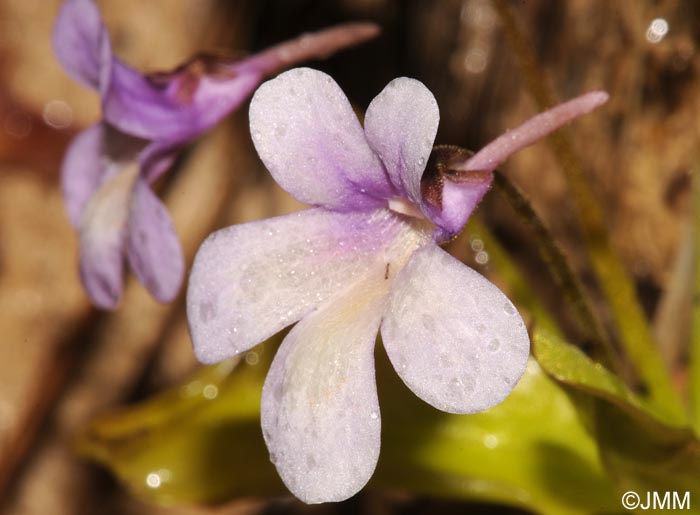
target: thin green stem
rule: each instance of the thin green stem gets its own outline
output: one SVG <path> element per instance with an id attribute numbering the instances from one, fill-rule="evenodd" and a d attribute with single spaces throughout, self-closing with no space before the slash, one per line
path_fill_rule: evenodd
<path id="1" fill-rule="evenodd" d="M 571 268 L 566 257 L 555 241 L 553 237 L 542 220 L 517 186 L 512 183 L 502 172 L 494 171 L 494 185 L 505 197 L 512 208 L 520 218 L 531 230 L 540 256 L 546 264 L 555 282 L 561 290 L 567 303 L 572 309 L 579 331 L 584 334 L 586 339 L 598 344 L 596 355 L 598 359 L 604 361 L 608 367 L 619 372 L 621 367 L 611 340 L 605 331 L 602 324 L 594 312 L 580 282 Z"/>
<path id="2" fill-rule="evenodd" d="M 665 368 L 662 357 L 653 339 L 652 333 L 636 294 L 634 285 L 624 266 L 614 250 L 607 229 L 604 214 L 591 185 L 583 171 L 569 134 L 565 129 L 552 134 L 547 140 L 565 175 L 582 231 L 584 242 L 594 270 L 609 306 L 618 335 L 625 351 L 634 366 L 652 402 L 664 408 L 673 417 L 684 417 L 684 410 L 679 397 L 673 386 L 669 371 Z M 554 105 L 554 98 L 549 89 L 530 45 L 519 26 L 506 0 L 492 0 L 503 24 L 506 36 L 522 69 L 526 83 L 539 108 L 543 110 Z"/>

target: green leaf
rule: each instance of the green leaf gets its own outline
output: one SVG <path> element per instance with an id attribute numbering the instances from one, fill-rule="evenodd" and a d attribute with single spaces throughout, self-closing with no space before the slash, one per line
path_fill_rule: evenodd
<path id="1" fill-rule="evenodd" d="M 534 353 L 541 366 L 564 387 L 568 388 L 582 410 L 591 415 L 593 428 L 603 461 L 611 477 L 616 480 L 620 492 L 633 490 L 639 493 L 650 491 L 663 492 L 669 491 L 684 492 L 696 489 L 700 482 L 700 443 L 690 428 L 684 425 L 684 418 L 676 415 L 671 411 L 661 411 L 658 405 L 642 400 L 629 390 L 620 380 L 601 365 L 593 362 L 577 349 L 545 331 L 538 331 L 534 336 Z"/>
<path id="2" fill-rule="evenodd" d="M 595 443 L 584 426 L 571 399 L 531 359 L 524 377 L 505 403 L 477 415 L 451 415 L 436 410 L 417 399 L 393 372 L 383 351 L 378 351 L 377 362 L 383 428 L 381 459 L 370 486 L 461 499 L 474 499 L 519 506 L 540 512 L 570 514 L 619 511 L 619 502 L 611 482 L 605 477 Z M 219 502 L 236 496 L 275 495 L 286 492 L 269 460 L 259 427 L 259 406 L 262 383 L 275 346 L 267 342 L 262 350 L 258 348 L 234 368 L 232 363 L 203 369 L 181 387 L 94 422 L 80 437 L 78 445 L 79 452 L 107 466 L 139 496 L 156 503 Z"/>
<path id="3" fill-rule="evenodd" d="M 224 501 L 237 496 L 260 496 L 281 494 L 286 491 L 269 459 L 261 434 L 259 416 L 262 384 L 276 347 L 276 343 L 268 342 L 248 353 L 240 363 L 230 360 L 213 367 L 203 367 L 181 386 L 158 395 L 140 404 L 100 418 L 89 425 L 76 441 L 76 448 L 79 453 L 101 463 L 111 470 L 137 495 L 153 502 L 163 504 Z"/>

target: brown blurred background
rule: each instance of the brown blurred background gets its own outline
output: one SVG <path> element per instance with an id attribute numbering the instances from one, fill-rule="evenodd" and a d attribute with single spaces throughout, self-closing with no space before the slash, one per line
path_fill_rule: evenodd
<path id="1" fill-rule="evenodd" d="M 97 95 L 70 81 L 53 58 L 49 37 L 59 0 L 0 0 L 0 394 L 0 509 L 16 515 L 119 513 L 437 513 L 512 513 L 505 510 L 385 493 L 365 492 L 344 504 L 308 508 L 290 499 L 236 501 L 220 508 L 155 508 L 132 498 L 104 471 L 75 457 L 70 450 L 71 435 L 87 420 L 117 405 L 133 402 L 177 382 L 196 366 L 190 349 L 182 298 L 168 306 L 159 305 L 130 277 L 121 306 L 114 314 L 92 310 L 77 278 L 77 240 L 64 212 L 58 186 L 61 157 L 73 134 L 100 117 Z M 683 352 L 676 319 L 669 315 L 683 299 L 690 214 L 690 170 L 698 161 L 699 93 L 697 52 L 700 28 L 700 4 L 689 0 L 572 0 L 568 2 L 535 0 L 510 2 L 559 101 L 591 89 L 607 89 L 612 99 L 604 108 L 576 123 L 572 132 L 578 154 L 604 208 L 616 248 L 636 282 L 647 313 L 663 337 L 667 361 L 682 368 Z M 197 50 L 253 51 L 304 32 L 347 20 L 372 20 L 384 27 L 381 38 L 321 62 L 308 63 L 332 74 L 360 112 L 390 79 L 404 74 L 421 80 L 435 93 L 443 115 L 437 141 L 474 149 L 538 111 L 490 0 L 101 0 L 100 4 L 118 56 L 144 72 L 173 68 Z M 256 157 L 247 129 L 247 106 L 192 146 L 158 188 L 170 209 L 189 261 L 204 237 L 217 227 L 297 210 L 300 206 L 274 184 Z M 527 193 L 588 285 L 593 288 L 564 178 L 548 148 L 541 143 L 510 160 L 503 170 Z M 491 193 L 481 210 L 489 225 L 529 273 L 553 307 L 560 298 L 543 273 L 524 232 L 502 200 Z M 471 263 L 479 250 L 466 239 L 457 239 L 450 250 Z M 482 256 L 474 266 L 488 274 L 488 259 Z"/>

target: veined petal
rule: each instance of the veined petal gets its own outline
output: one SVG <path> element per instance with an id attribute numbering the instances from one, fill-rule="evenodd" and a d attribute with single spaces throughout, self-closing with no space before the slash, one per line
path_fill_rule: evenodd
<path id="1" fill-rule="evenodd" d="M 128 225 L 127 244 L 127 253 L 132 271 L 157 300 L 164 302 L 171 302 L 178 293 L 184 274 L 184 256 L 172 221 L 165 207 L 152 191 L 144 179 L 138 178 L 134 186 Z"/>
<path id="2" fill-rule="evenodd" d="M 58 13 L 52 36 L 52 45 L 57 58 L 66 71 L 77 81 L 94 89 L 98 89 L 104 53 L 103 45 L 109 41 L 97 7 L 92 0 L 65 0 Z"/>
<path id="3" fill-rule="evenodd" d="M 127 220 L 134 182 L 138 176 L 138 166 L 134 163 L 115 172 L 106 179 L 90 200 L 82 214 L 79 233 L 80 241 L 80 271 L 84 286 L 94 303 L 101 308 L 110 309 L 116 307 L 121 294 L 123 283 L 123 269 L 124 247 Z"/>
<path id="4" fill-rule="evenodd" d="M 373 350 L 389 287 L 383 276 L 383 270 L 380 266 L 362 282 L 299 322 L 285 339 L 274 359 L 263 388 L 261 419 L 263 433 L 273 462 L 285 484 L 295 496 L 307 503 L 315 503 L 344 500 L 356 493 L 367 483 L 376 466 L 380 445 L 380 419 L 375 379 Z"/>
<path id="5" fill-rule="evenodd" d="M 331 77 L 322 72 L 306 68 L 298 68 L 284 73 L 262 85 L 255 93 L 250 108 L 250 126 L 254 144 L 263 162 L 278 183 L 302 203 L 343 211 L 367 210 L 382 206 L 394 192 L 382 165 L 366 141 L 364 132 L 344 93 Z"/>
<path id="6" fill-rule="evenodd" d="M 384 89 L 369 105 L 365 118 L 365 131 L 369 144 L 381 159 L 395 189 L 418 206 L 422 205 L 421 186 L 421 179 L 433 146 L 440 118 L 437 103 L 431 92 L 418 80 L 402 77 L 392 81 Z"/>
<path id="7" fill-rule="evenodd" d="M 461 169 L 468 170 L 493 170 L 511 155 L 545 137 L 550 133 L 607 102 L 609 95 L 602 91 L 593 91 L 575 98 L 537 115 L 514 129 L 506 132 L 487 145 L 465 162 Z"/>
<path id="8" fill-rule="evenodd" d="M 395 257 L 410 252 L 421 236 L 398 217 L 383 209 L 370 213 L 339 213 L 317 208 L 263 221 L 234 226 L 215 232 L 204 243 L 198 252 L 190 275 L 187 298 L 188 321 L 197 358 L 204 363 L 213 363 L 244 351 L 298 320 L 358 280 L 379 260 L 383 267 Z M 387 270 L 387 277 L 396 272 Z"/>
<path id="9" fill-rule="evenodd" d="M 413 254 L 404 268 L 398 273 L 390 294 L 390 301 L 381 329 L 385 349 L 398 374 L 410 389 L 420 398 L 441 410 L 454 413 L 472 413 L 486 409 L 501 402 L 513 388 L 525 370 L 529 349 L 529 338 L 524 324 L 516 309 L 500 290 L 482 276 L 449 255 L 434 244 L 427 244 Z"/>

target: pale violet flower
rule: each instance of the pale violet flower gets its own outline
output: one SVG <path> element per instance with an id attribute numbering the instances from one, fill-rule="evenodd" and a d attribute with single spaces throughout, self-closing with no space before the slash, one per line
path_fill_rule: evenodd
<path id="1" fill-rule="evenodd" d="M 310 69 L 293 69 L 260 86 L 250 106 L 250 129 L 258 153 L 278 183 L 300 201 L 316 207 L 292 215 L 225 228 L 211 235 L 200 248 L 190 277 L 187 302 L 188 317 L 196 355 L 202 362 L 212 363 L 246 351 L 287 326 L 298 322 L 281 344 L 265 381 L 262 398 L 262 429 L 272 460 L 289 490 L 306 503 L 343 500 L 360 490 L 370 478 L 378 459 L 380 443 L 380 412 L 375 381 L 374 346 L 379 329 L 388 355 L 399 376 L 415 394 L 438 409 L 454 413 L 475 413 L 501 402 L 514 387 L 525 368 L 529 350 L 528 332 L 516 308 L 491 282 L 442 250 L 438 245 L 459 231 L 490 185 L 493 170 L 504 158 L 607 100 L 605 92 L 590 93 L 536 117 L 503 136 L 465 162 L 453 163 L 461 171 L 456 182 L 447 175 L 425 178 L 439 121 L 438 105 L 429 90 L 419 81 L 402 77 L 391 82 L 368 106 L 363 129 L 342 91 L 329 75 Z"/>
<path id="2" fill-rule="evenodd" d="M 94 304 L 110 310 L 118 304 L 123 286 L 123 272 L 125 257 L 136 276 L 158 301 L 169 302 L 178 294 L 184 273 L 183 254 L 170 216 L 151 188 L 152 183 L 169 168 L 180 149 L 188 142 L 216 124 L 245 101 L 265 77 L 301 61 L 328 56 L 338 50 L 364 41 L 378 34 L 378 27 L 368 23 L 351 23 L 299 37 L 241 60 L 204 55 L 197 56 L 172 72 L 143 74 L 116 58 L 112 52 L 109 36 L 93 0 L 65 0 L 59 12 L 53 34 L 53 46 L 58 59 L 69 74 L 79 82 L 98 91 L 101 99 L 103 119 L 78 135 L 67 151 L 62 167 L 62 188 L 69 216 L 80 237 L 80 270 L 83 283 Z"/>

